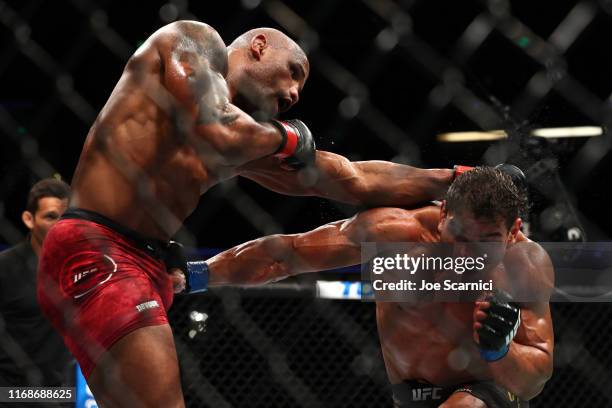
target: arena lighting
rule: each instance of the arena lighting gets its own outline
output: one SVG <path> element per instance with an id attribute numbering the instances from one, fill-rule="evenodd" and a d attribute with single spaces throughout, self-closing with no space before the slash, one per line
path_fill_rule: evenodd
<path id="1" fill-rule="evenodd" d="M 582 126 L 580 127 L 573 127 L 551 128 L 536 129 L 531 132 L 532 137 L 533 136 L 548 138 L 581 137 L 586 137 L 601 136 L 604 132 L 602 127 L 596 126 Z"/>
<path id="2" fill-rule="evenodd" d="M 581 126 L 577 127 L 570 127 L 548 128 L 535 129 L 530 132 L 531 136 L 546 138 L 559 138 L 582 137 L 588 137 L 601 136 L 604 132 L 604 128 L 597 126 Z M 456 142 L 474 142 L 499 140 L 507 138 L 507 133 L 502 130 L 494 130 L 487 132 L 472 131 L 464 132 L 455 132 L 445 133 L 437 135 L 437 140 L 441 142 L 455 143 Z"/>
<path id="3" fill-rule="evenodd" d="M 499 140 L 507 138 L 507 135 L 505 131 L 495 130 L 496 131 L 484 132 L 471 131 L 467 132 L 457 132 L 445 133 L 437 135 L 437 140 L 441 142 L 466 142 L 489 141 Z"/>

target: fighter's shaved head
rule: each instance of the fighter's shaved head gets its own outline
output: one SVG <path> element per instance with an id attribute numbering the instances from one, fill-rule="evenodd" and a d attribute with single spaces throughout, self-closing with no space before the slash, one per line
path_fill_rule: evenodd
<path id="1" fill-rule="evenodd" d="M 259 35 L 263 35 L 266 39 L 266 42 L 269 47 L 277 49 L 284 49 L 293 53 L 294 57 L 304 64 L 308 64 L 307 58 L 304 52 L 298 44 L 284 33 L 274 28 L 260 27 L 247 31 L 235 39 L 228 47 L 230 50 L 244 48 L 249 48 L 253 39 Z"/>
<path id="2" fill-rule="evenodd" d="M 281 31 L 271 28 L 263 27 L 249 30 L 234 40 L 228 47 L 229 70 L 226 77 L 233 103 L 251 115 L 257 115 L 258 119 L 268 118 L 287 110 L 296 103 L 308 77 L 310 68 L 307 57 L 298 44 Z"/>

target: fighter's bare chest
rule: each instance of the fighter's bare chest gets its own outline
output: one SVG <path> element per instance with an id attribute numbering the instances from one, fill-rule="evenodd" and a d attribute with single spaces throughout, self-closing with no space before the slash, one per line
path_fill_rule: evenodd
<path id="1" fill-rule="evenodd" d="M 200 194 L 207 189 L 219 181 L 219 177 L 214 168 L 209 165 L 214 159 L 214 155 L 210 155 L 209 160 L 204 160 L 202 152 L 198 152 L 197 149 L 191 146 L 180 146 L 173 151 L 159 168 L 159 178 L 163 179 L 172 189 L 176 190 L 177 186 L 182 186 Z"/>
<path id="2" fill-rule="evenodd" d="M 425 341 L 431 344 L 441 344 L 462 342 L 466 338 L 471 337 L 471 332 L 474 303 L 470 302 L 462 303 L 434 303 L 422 305 L 416 305 L 389 303 L 382 306 L 378 313 L 378 323 L 382 341 L 400 346 L 404 344 L 406 339 L 411 338 L 417 342 Z"/>

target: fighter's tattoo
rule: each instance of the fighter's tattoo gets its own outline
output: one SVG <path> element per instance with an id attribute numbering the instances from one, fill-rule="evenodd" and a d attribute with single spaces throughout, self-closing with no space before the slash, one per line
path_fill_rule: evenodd
<path id="1" fill-rule="evenodd" d="M 229 102 L 229 94 L 228 98 L 225 103 L 221 110 L 219 118 L 220 123 L 224 125 L 228 125 L 232 123 L 238 119 L 240 115 L 235 112 L 235 106 Z"/>
<path id="2" fill-rule="evenodd" d="M 198 125 L 214 123 L 229 124 L 237 119 L 238 115 L 232 113 L 229 100 L 229 91 L 223 75 L 227 68 L 227 53 L 224 43 L 216 32 L 208 26 L 197 24 L 187 23 L 182 28 L 182 35 L 176 41 L 172 57 L 185 67 L 188 85 L 198 108 L 196 121 Z"/>

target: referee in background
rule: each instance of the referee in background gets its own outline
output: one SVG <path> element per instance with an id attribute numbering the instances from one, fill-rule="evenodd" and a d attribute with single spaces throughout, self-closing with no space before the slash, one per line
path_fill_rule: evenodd
<path id="1" fill-rule="evenodd" d="M 27 237 L 20 243 L 0 253 L 0 387 L 48 387 L 71 386 L 72 378 L 70 372 L 72 357 L 59 336 L 40 311 L 36 296 L 36 284 L 38 255 L 47 232 L 59 219 L 68 206 L 70 187 L 62 181 L 51 178 L 38 181 L 31 189 L 28 196 L 26 209 L 22 214 L 22 219 L 29 231 Z M 0 405 L 15 408 L 18 404 L 5 402 Z M 23 406 L 33 407 L 32 403 Z"/>

